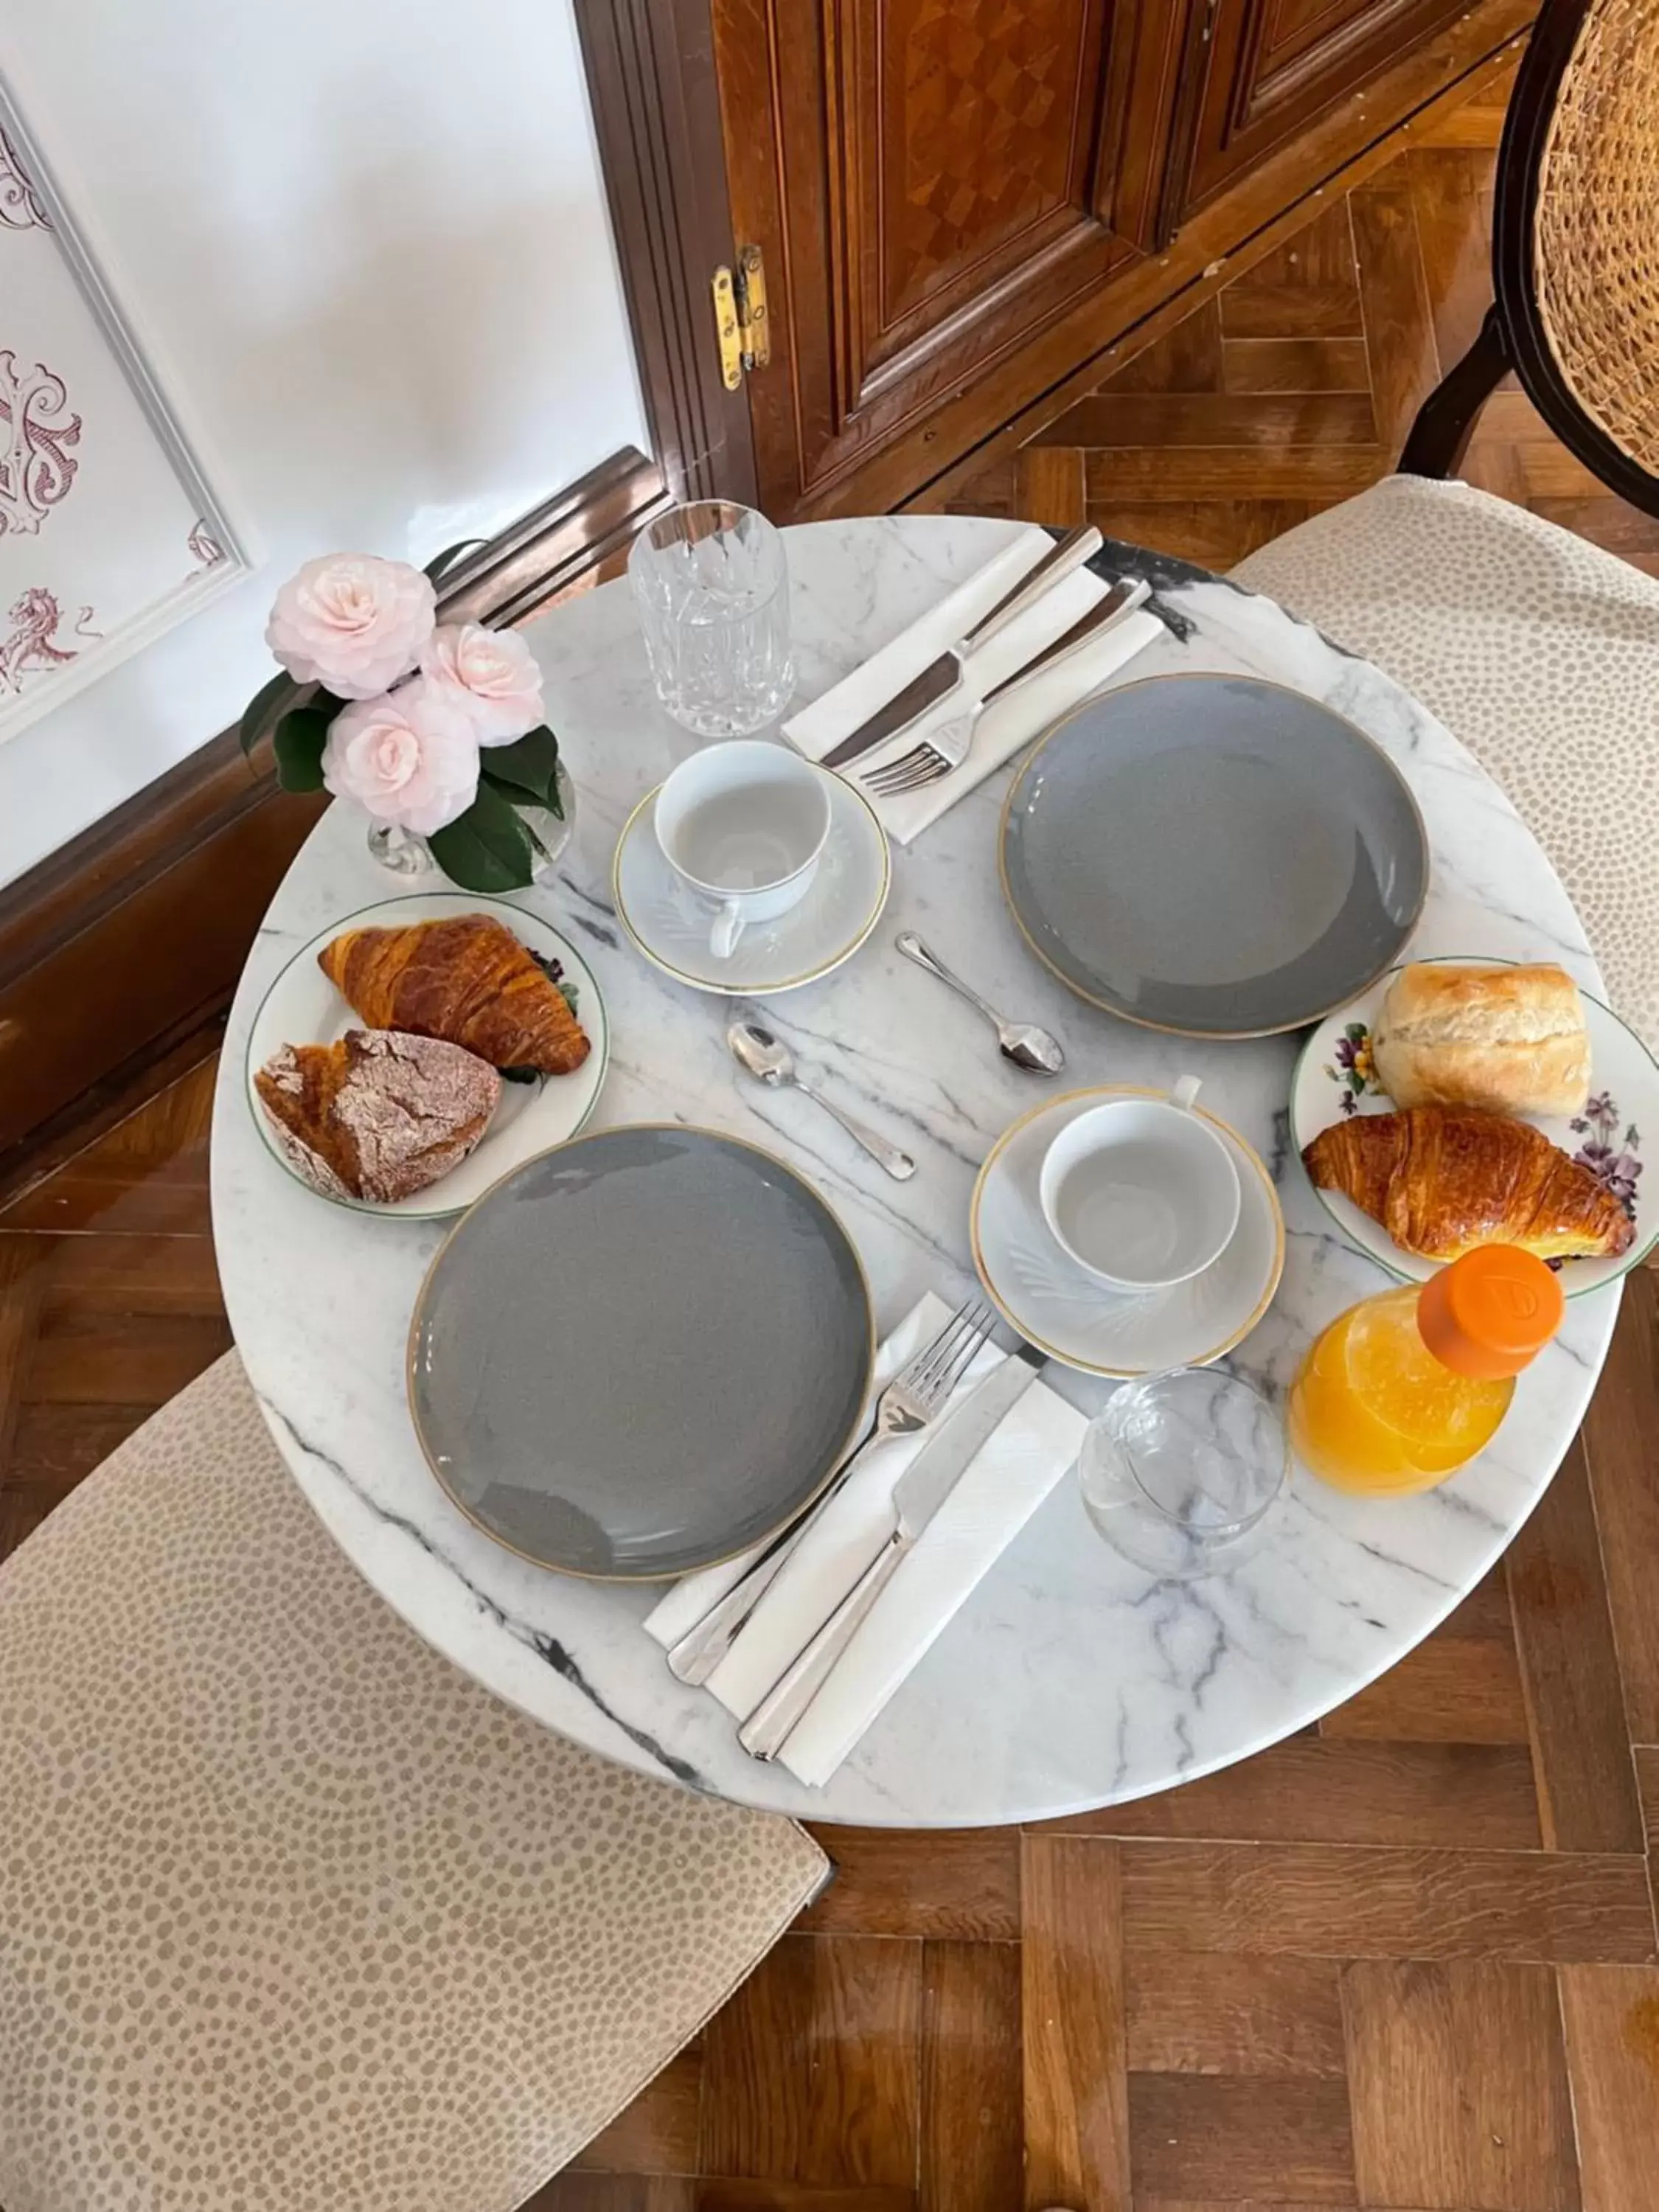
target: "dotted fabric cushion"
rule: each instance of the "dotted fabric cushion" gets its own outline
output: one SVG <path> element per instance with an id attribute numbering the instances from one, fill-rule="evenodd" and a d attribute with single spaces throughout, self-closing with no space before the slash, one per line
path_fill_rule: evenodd
<path id="1" fill-rule="evenodd" d="M 799 1827 L 633 1776 L 544 1730 L 477 1688 L 403 1626 L 337 1552 L 283 1468 L 234 1353 L 140 1429 L 0 1570 L 0 2205 L 28 2212 L 508 2212 L 609 2121 L 747 1974 L 819 1885 L 828 1863 Z"/>
<path id="2" fill-rule="evenodd" d="M 1232 573 L 1238 581 L 1268 595 L 1403 683 L 1459 738 L 1503 787 L 1561 874 L 1597 956 L 1615 1009 L 1659 1051 L 1659 582 L 1544 519 L 1464 484 L 1397 476 L 1309 520 L 1251 556 Z"/>

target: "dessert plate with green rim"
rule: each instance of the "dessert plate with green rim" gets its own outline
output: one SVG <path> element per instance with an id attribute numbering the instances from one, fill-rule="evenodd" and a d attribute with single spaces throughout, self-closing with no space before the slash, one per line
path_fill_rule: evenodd
<path id="1" fill-rule="evenodd" d="M 1038 957 L 1080 997 L 1136 1024 L 1186 1035 L 1244 1038 L 1316 1022 L 1357 994 L 1399 959 L 1421 914 L 1430 875 L 1426 834 L 1413 794 L 1386 753 L 1358 728 L 1314 698 L 1255 677 L 1210 673 L 1151 678 L 1113 689 L 1085 703 L 1038 744 L 1012 784 L 1003 814 L 1000 859 L 1004 890 L 1018 927 Z"/>
<path id="2" fill-rule="evenodd" d="M 515 1169 L 458 1223 L 428 1269 L 410 1324 L 408 1385 L 413 1424 L 431 1470 L 460 1510 L 498 1541 L 543 1566 L 578 1575 L 629 1581 L 672 1577 L 732 1556 L 785 1525 L 816 1496 L 851 1448 L 860 1424 L 875 1346 L 864 1269 L 848 1233 L 821 1196 L 786 1164 L 759 1147 L 712 1130 L 649 1123 L 591 1133 Z"/>
<path id="3" fill-rule="evenodd" d="M 385 901 L 342 917 L 295 952 L 273 981 L 250 1029 L 244 1081 L 251 1114 L 274 1159 L 304 1188 L 330 1203 L 395 1218 L 430 1219 L 462 1212 L 516 1164 L 576 1134 L 589 1121 L 604 1082 L 609 1059 L 609 1022 L 597 979 L 574 945 L 539 915 L 511 902 L 470 893 L 435 891 Z M 502 922 L 534 956 L 560 969 L 561 987 L 590 1041 L 588 1057 L 569 1074 L 505 1083 L 488 1128 L 472 1152 L 435 1182 L 398 1201 L 380 1202 L 322 1190 L 302 1176 L 278 1142 L 258 1093 L 254 1077 L 284 1044 L 331 1043 L 348 1031 L 368 1027 L 319 965 L 319 955 L 337 937 L 356 928 L 402 928 L 471 915 L 488 915 Z"/>

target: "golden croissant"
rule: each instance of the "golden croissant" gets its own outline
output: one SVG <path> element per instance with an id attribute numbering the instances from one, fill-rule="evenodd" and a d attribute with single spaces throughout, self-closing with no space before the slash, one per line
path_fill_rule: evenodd
<path id="1" fill-rule="evenodd" d="M 352 930 L 332 940 L 319 957 L 319 966 L 370 1027 L 435 1037 L 465 1048 L 499 1069 L 532 1068 L 550 1075 L 572 1072 L 586 1060 L 592 1047 L 562 993 L 509 928 L 491 916 L 475 915 L 392 928 Z"/>
<path id="2" fill-rule="evenodd" d="M 1632 1243 L 1635 1225 L 1621 1205 L 1591 1173 L 1528 1123 L 1490 1113 L 1426 1106 L 1374 1115 L 1358 1115 L 1323 1130 L 1301 1154 L 1314 1184 L 1343 1193 L 1406 1249 L 1430 1260 L 1450 1261 L 1482 1244 L 1510 1243 L 1544 1258 L 1619 1255 Z"/>

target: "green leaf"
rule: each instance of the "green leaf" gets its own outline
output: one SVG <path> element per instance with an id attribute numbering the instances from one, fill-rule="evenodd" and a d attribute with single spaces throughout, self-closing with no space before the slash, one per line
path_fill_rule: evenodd
<path id="1" fill-rule="evenodd" d="M 319 708 L 309 706 L 291 710 L 276 725 L 273 738 L 280 787 L 288 792 L 316 792 L 325 787 L 320 762 L 331 717 Z"/>
<path id="2" fill-rule="evenodd" d="M 525 827 L 506 795 L 482 781 L 476 800 L 459 817 L 428 837 L 428 848 L 441 868 L 459 887 L 483 894 L 527 887 L 532 881 L 533 847 Z"/>
<path id="3" fill-rule="evenodd" d="M 485 748 L 480 762 L 483 779 L 506 793 L 544 807 L 562 819 L 562 806 L 557 789 L 558 743 L 550 729 L 543 725 L 512 744 Z"/>
<path id="4" fill-rule="evenodd" d="M 271 678 L 257 692 L 241 717 L 239 732 L 240 744 L 245 755 L 251 752 L 260 738 L 301 696 L 303 687 L 284 670 Z"/>

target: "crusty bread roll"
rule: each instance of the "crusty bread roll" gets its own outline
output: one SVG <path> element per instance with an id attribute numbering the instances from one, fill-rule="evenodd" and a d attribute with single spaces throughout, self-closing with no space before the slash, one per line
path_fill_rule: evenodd
<path id="1" fill-rule="evenodd" d="M 327 1194 L 390 1203 L 426 1188 L 466 1158 L 484 1133 L 501 1095 L 501 1076 L 483 1060 L 453 1044 L 416 1035 L 359 1029 L 331 1044 L 285 1045 L 254 1075 L 255 1086 L 282 1153 L 303 1179 Z"/>
<path id="2" fill-rule="evenodd" d="M 1443 963 L 1413 963 L 1401 972 L 1386 995 L 1372 1041 L 1374 1067 L 1382 1087 L 1400 1107 L 1464 1106 L 1495 1113 L 1567 1117 L 1582 1113 L 1590 1086 L 1590 1053 L 1582 1002 L 1573 980 L 1559 967 L 1544 964 L 1488 968 Z"/>

